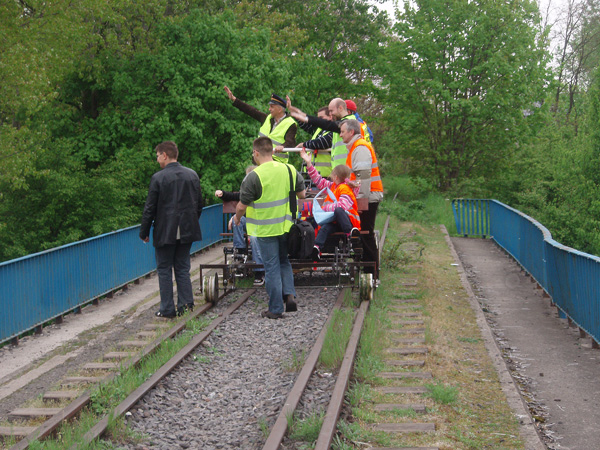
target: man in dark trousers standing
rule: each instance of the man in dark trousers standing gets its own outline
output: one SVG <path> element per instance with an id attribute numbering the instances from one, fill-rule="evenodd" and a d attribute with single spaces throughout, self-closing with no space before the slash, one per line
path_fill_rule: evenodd
<path id="1" fill-rule="evenodd" d="M 143 213 L 139 236 L 146 244 L 149 240 L 149 231 L 154 222 L 153 238 L 161 298 L 160 309 L 154 314 L 158 317 L 171 318 L 193 309 L 193 294 L 190 276 L 190 249 L 193 242 L 202 239 L 199 220 L 204 204 L 199 179 L 196 172 L 178 163 L 178 147 L 173 141 L 165 141 L 156 147 L 156 154 L 161 170 L 152 176 L 146 202 Z M 172 272 L 174 271 L 178 292 L 178 301 L 176 310 L 173 298 Z"/>

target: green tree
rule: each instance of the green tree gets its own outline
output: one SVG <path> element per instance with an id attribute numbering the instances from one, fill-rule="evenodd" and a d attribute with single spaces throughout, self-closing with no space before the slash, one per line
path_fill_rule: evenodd
<path id="1" fill-rule="evenodd" d="M 529 115 L 536 110 L 536 103 L 544 99 L 543 88 L 547 82 L 546 51 L 538 44 L 543 34 L 539 26 L 539 16 L 536 4 L 528 0 L 512 0 L 504 3 L 488 0 L 465 1 L 419 0 L 405 5 L 394 28 L 398 38 L 389 45 L 382 61 L 385 72 L 383 83 L 388 89 L 387 120 L 398 139 L 396 144 L 408 160 L 412 173 L 426 177 L 441 189 L 446 190 L 463 182 L 470 177 L 492 178 L 501 175 L 502 169 L 516 148 L 524 143 L 531 134 Z"/>

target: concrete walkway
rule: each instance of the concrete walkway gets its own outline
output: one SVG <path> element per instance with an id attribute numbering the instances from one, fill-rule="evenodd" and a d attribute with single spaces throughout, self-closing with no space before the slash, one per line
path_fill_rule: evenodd
<path id="1" fill-rule="evenodd" d="M 506 255 L 493 241 L 480 239 L 452 238 L 454 246 L 464 266 L 471 284 L 517 384 L 520 388 L 534 418 L 539 420 L 536 424 L 548 448 L 567 450 L 600 450 L 600 442 L 600 350 L 592 349 L 590 338 L 580 338 L 578 328 L 570 327 L 565 319 L 558 319 L 556 308 L 550 307 L 550 299 L 543 298 L 542 293 L 511 257 Z"/>

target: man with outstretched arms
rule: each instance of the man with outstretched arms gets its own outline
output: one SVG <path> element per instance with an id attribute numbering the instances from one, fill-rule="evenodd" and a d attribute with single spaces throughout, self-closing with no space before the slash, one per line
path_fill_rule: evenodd
<path id="1" fill-rule="evenodd" d="M 297 145 L 297 147 L 304 148 L 311 150 L 311 162 L 322 177 L 328 177 L 332 171 L 331 160 L 331 146 L 333 134 L 331 131 L 324 130 L 316 126 L 300 121 L 299 125 L 303 130 L 313 134 L 311 139 Z M 328 107 L 319 108 L 317 115 L 319 118 L 331 120 Z"/>
<path id="2" fill-rule="evenodd" d="M 291 148 L 296 146 L 296 137 L 297 125 L 293 118 L 286 114 L 286 102 L 278 95 L 272 93 L 269 103 L 269 114 L 264 113 L 250 105 L 245 103 L 234 96 L 228 87 L 224 86 L 225 91 L 235 107 L 249 116 L 262 123 L 261 127 L 258 134 L 259 137 L 266 136 L 271 140 L 273 149 L 276 154 L 273 159 L 280 162 L 288 162 L 288 154 L 283 152 L 283 148 Z"/>
<path id="3" fill-rule="evenodd" d="M 328 107 L 332 120 L 328 120 L 317 117 L 307 115 L 299 109 L 292 106 L 288 96 L 287 101 L 287 105 L 292 117 L 301 122 L 316 126 L 324 130 L 332 132 L 331 159 L 332 168 L 341 164 L 345 164 L 348 151 L 340 136 L 340 125 L 344 120 L 354 119 L 354 115 L 348 113 L 346 104 L 344 100 L 340 98 L 335 98 L 330 102 Z"/>
<path id="4" fill-rule="evenodd" d="M 240 188 L 240 197 L 234 218 L 235 225 L 239 225 L 242 216 L 246 214 L 247 233 L 251 236 L 255 236 L 259 247 L 265 270 L 265 285 L 269 297 L 268 310 L 261 313 L 262 317 L 277 319 L 283 317 L 284 303 L 286 312 L 297 311 L 297 306 L 294 300 L 295 292 L 292 268 L 288 258 L 288 235 L 296 214 L 296 207 L 292 208 L 290 203 L 292 191 L 299 198 L 305 198 L 304 180 L 292 165 L 273 161 L 273 150 L 271 142 L 267 137 L 258 137 L 253 144 L 253 155 L 258 167 L 244 178 Z"/>
<path id="5" fill-rule="evenodd" d="M 345 164 L 353 170 L 350 179 L 360 181 L 360 189 L 357 198 L 368 198 L 368 210 L 359 212 L 361 227 L 362 231 L 369 231 L 369 235 L 362 235 L 364 254 L 363 261 L 378 262 L 378 252 L 374 236 L 375 221 L 379 204 L 383 198 L 383 188 L 376 155 L 371 144 L 361 136 L 361 125 L 355 118 L 342 122 L 340 134 L 348 150 L 347 158 Z M 378 279 L 378 267 L 375 268 L 374 277 Z M 371 272 L 371 268 L 366 268 L 365 272 Z"/>

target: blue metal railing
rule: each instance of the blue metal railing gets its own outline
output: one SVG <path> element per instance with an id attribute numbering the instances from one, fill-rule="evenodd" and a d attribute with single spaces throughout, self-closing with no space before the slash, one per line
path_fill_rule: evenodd
<path id="1" fill-rule="evenodd" d="M 91 301 L 155 270 L 156 266 L 152 243 L 144 244 L 139 238 L 139 225 L 9 261 L 0 264 L 0 342 L 4 342 Z M 220 234 L 223 230 L 222 205 L 213 205 L 203 209 L 200 221 L 203 237 L 202 241 L 192 244 L 191 254 L 222 240 Z"/>
<path id="2" fill-rule="evenodd" d="M 455 221 L 458 234 L 467 236 L 468 235 L 489 236 L 489 215 L 488 211 L 489 205 L 489 200 L 471 199 L 455 199 L 452 203 Z"/>
<path id="3" fill-rule="evenodd" d="M 492 237 L 494 241 L 508 252 L 538 283 L 551 297 L 555 305 L 571 320 L 595 340 L 600 343 L 600 258 L 565 246 L 553 240 L 550 231 L 541 224 L 523 213 L 495 200 L 473 200 L 457 199 L 452 202 L 457 228 L 462 235 L 481 235 L 485 233 L 469 232 L 472 228 L 464 222 L 464 217 L 476 217 L 486 211 L 488 215 L 489 230 L 486 234 Z M 481 202 L 487 205 L 482 209 Z"/>

